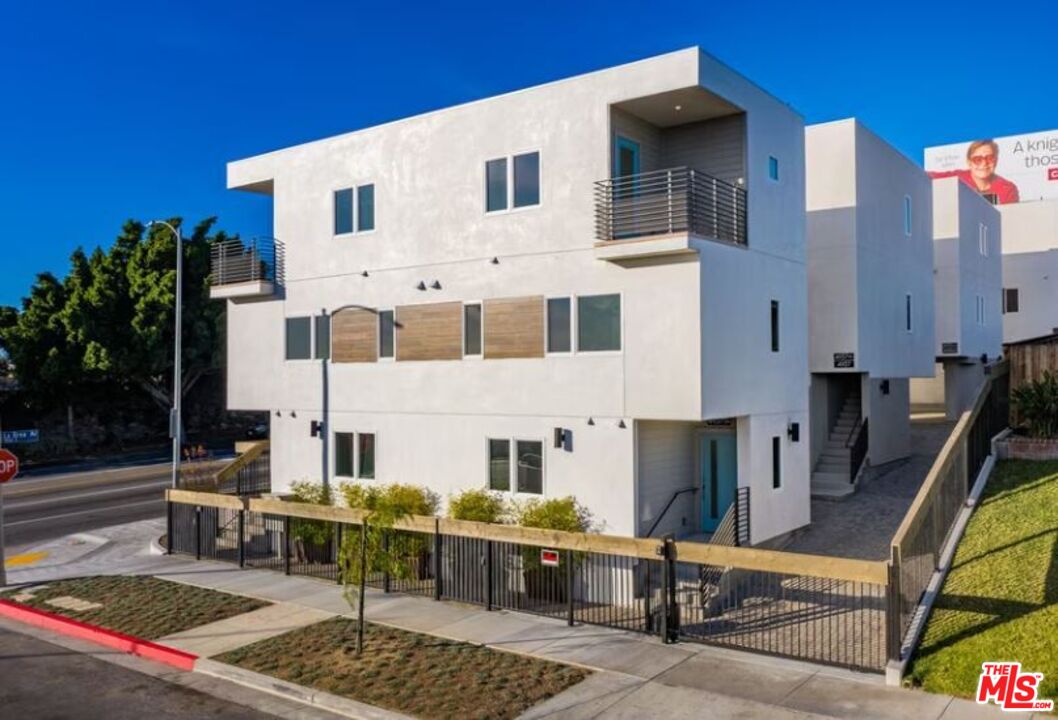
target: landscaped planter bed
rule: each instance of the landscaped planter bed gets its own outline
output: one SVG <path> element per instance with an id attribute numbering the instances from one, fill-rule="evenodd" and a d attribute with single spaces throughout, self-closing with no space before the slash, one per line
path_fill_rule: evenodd
<path id="1" fill-rule="evenodd" d="M 1015 435 L 1011 435 L 1005 439 L 997 442 L 999 459 L 1042 460 L 1058 460 L 1058 439 L 1052 438 L 1034 438 Z"/>
<path id="2" fill-rule="evenodd" d="M 214 659 L 285 680 L 388 709 L 425 718 L 473 718 L 477 720 L 515 718 L 529 708 L 582 681 L 589 673 L 583 669 L 477 646 L 371 624 L 365 626 L 364 652 L 359 658 L 354 654 L 356 621 L 339 617 L 309 626 L 220 655 Z"/>
<path id="3" fill-rule="evenodd" d="M 255 610 L 271 604 L 267 602 L 145 576 L 92 576 L 49 582 L 41 586 L 6 591 L 0 597 L 42 610 L 144 639 L 151 640 Z"/>

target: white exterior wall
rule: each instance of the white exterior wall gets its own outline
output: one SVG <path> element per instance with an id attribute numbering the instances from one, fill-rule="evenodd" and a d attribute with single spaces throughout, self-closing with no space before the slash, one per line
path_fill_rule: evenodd
<path id="1" fill-rule="evenodd" d="M 1008 288 L 1017 288 L 1019 292 L 1019 311 L 1003 314 L 1003 340 L 1007 343 L 1020 341 L 1052 334 L 1058 326 L 1058 248 L 1046 251 L 1024 253 L 1004 254 L 1002 259 L 1003 271 L 1003 287 Z M 1004 224 L 1007 217 L 1004 213 Z"/>
<path id="2" fill-rule="evenodd" d="M 589 506 L 608 533 L 637 533 L 633 420 L 698 421 L 712 417 L 763 415 L 749 424 L 805 422 L 807 399 L 804 239 L 803 122 L 791 109 L 695 48 L 234 162 L 227 167 L 229 188 L 252 188 L 270 182 L 274 195 L 274 234 L 285 243 L 285 284 L 276 300 L 228 303 L 228 405 L 233 409 L 271 410 L 273 427 L 273 488 L 321 474 L 322 440 L 309 437 L 308 422 L 323 416 L 323 367 L 320 361 L 284 361 L 284 317 L 315 315 L 352 303 L 383 309 L 400 305 L 542 294 L 565 296 L 617 292 L 622 294 L 622 351 L 535 359 L 327 364 L 330 432 L 349 430 L 377 431 L 377 480 L 424 483 L 443 495 L 485 483 L 485 438 L 509 434 L 545 441 L 545 495 L 575 495 Z M 749 248 L 695 240 L 698 258 L 620 266 L 595 258 L 593 182 L 610 176 L 611 103 L 700 84 L 745 111 Z M 541 204 L 498 214 L 484 213 L 484 162 L 528 151 L 540 152 Z M 334 237 L 332 191 L 365 183 L 375 184 L 375 231 Z M 806 523 L 807 507 L 775 509 L 757 529 L 763 538 Z M 769 352 L 770 299 L 782 302 L 782 352 Z M 574 429 L 573 452 L 549 448 L 554 426 Z M 807 499 L 808 468 L 790 454 L 790 485 L 802 484 Z M 778 184 L 767 179 L 768 156 L 778 157 L 784 174 Z M 745 465 L 770 464 L 770 446 Z M 416 290 L 417 283 L 436 280 L 442 289 Z"/>
<path id="3" fill-rule="evenodd" d="M 1045 251 L 1058 248 L 1058 200 L 1039 200 L 997 206 L 1002 218 L 1005 253 L 1024 253 Z"/>
<path id="4" fill-rule="evenodd" d="M 806 198 L 808 214 L 809 318 L 810 371 L 834 373 L 834 353 L 856 352 L 856 366 L 843 372 L 865 372 L 877 378 L 932 377 L 934 361 L 932 195 L 929 177 L 917 166 L 854 119 L 806 127 Z M 912 225 L 910 237 L 904 232 L 904 196 L 912 199 Z M 905 294 L 912 294 L 913 332 L 905 331 Z"/>
<path id="5" fill-rule="evenodd" d="M 864 414 L 869 418 L 868 455 L 870 466 L 878 466 L 910 456 L 910 401 L 909 378 L 878 379 L 863 375 L 861 389 Z M 889 382 L 889 393 L 883 393 L 882 389 L 885 382 Z"/>

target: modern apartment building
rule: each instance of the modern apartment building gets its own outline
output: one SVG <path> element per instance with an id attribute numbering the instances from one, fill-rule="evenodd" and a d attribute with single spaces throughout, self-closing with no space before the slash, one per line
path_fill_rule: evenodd
<path id="1" fill-rule="evenodd" d="M 1058 200 L 1040 200 L 997 206 L 1002 217 L 1004 241 L 1002 261 L 1003 287 L 1003 342 L 1010 343 L 1048 335 L 1058 331 Z"/>
<path id="2" fill-rule="evenodd" d="M 943 407 L 948 419 L 955 419 L 972 405 L 978 389 L 986 378 L 985 367 L 1002 354 L 1003 317 L 1002 312 L 1002 281 L 1003 243 L 999 211 L 983 197 L 957 178 L 933 180 L 933 211 L 936 375 L 932 378 L 911 379 L 911 403 L 917 407 Z"/>
<path id="3" fill-rule="evenodd" d="M 414 483 L 430 487 L 443 498 L 467 488 L 491 488 L 517 498 L 574 496 L 591 510 L 599 530 L 631 536 L 711 533 L 744 487 L 750 490 L 752 543 L 765 541 L 809 523 L 807 318 L 803 121 L 797 113 L 697 47 L 232 162 L 228 167 L 228 188 L 269 195 L 273 202 L 275 240 L 216 249 L 213 294 L 227 301 L 227 406 L 270 412 L 273 490 L 297 480 Z"/>
<path id="4" fill-rule="evenodd" d="M 909 379 L 934 375 L 934 316 L 932 186 L 922 169 L 853 118 L 806 128 L 807 253 L 809 276 L 809 361 L 811 374 L 811 453 L 813 494 L 836 498 L 853 492 L 856 478 L 866 464 L 878 466 L 910 455 Z"/>

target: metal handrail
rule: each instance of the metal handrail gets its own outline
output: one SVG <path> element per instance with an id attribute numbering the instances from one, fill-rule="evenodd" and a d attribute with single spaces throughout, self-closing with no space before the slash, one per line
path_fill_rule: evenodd
<path id="1" fill-rule="evenodd" d="M 276 282 L 276 249 L 277 241 L 273 238 L 258 237 L 247 240 L 238 239 L 215 243 L 211 247 L 211 270 L 210 281 L 212 285 L 216 286 L 255 281 Z"/>
<path id="2" fill-rule="evenodd" d="M 652 537 L 653 534 L 660 522 L 671 507 L 678 496 L 688 492 L 696 492 L 699 487 L 693 486 L 675 491 L 666 504 L 662 511 L 656 518 L 654 522 L 645 537 Z"/>

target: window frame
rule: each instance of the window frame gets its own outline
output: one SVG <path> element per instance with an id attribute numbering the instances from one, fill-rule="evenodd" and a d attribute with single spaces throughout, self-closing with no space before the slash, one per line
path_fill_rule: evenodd
<path id="1" fill-rule="evenodd" d="M 913 209 L 911 196 L 909 194 L 905 194 L 903 202 L 903 217 L 904 233 L 906 237 L 911 237 L 913 230 Z"/>
<path id="2" fill-rule="evenodd" d="M 1002 314 L 1018 314 L 1020 311 L 1020 295 L 1019 288 L 1008 288 L 1004 287 L 1002 290 Z M 1010 297 L 1009 293 L 1013 293 L 1013 303 L 1014 308 L 1010 310 L 1011 304 L 1009 301 Z"/>
<path id="3" fill-rule="evenodd" d="M 576 354 L 576 295 L 550 295 L 544 297 L 544 342 L 545 356 L 562 357 L 570 357 Z M 550 351 L 550 339 L 549 304 L 551 300 L 567 300 L 569 304 L 569 350 L 563 351 Z"/>
<path id="4" fill-rule="evenodd" d="M 513 442 L 510 437 L 494 436 L 486 435 L 485 440 L 485 488 L 489 491 L 510 494 L 514 494 L 514 488 L 516 485 L 516 481 L 512 474 Z M 494 442 L 506 442 L 508 451 L 507 467 L 508 477 L 508 489 L 506 490 L 492 488 L 491 468 L 492 466 L 491 443 Z"/>
<path id="5" fill-rule="evenodd" d="M 572 331 L 571 340 L 571 355 L 577 355 L 584 354 L 592 356 L 615 356 L 623 354 L 625 342 L 624 324 L 625 314 L 625 305 L 624 294 L 621 290 L 614 292 L 595 292 L 571 295 L 571 299 L 576 301 L 571 307 L 571 327 Z M 616 350 L 581 350 L 579 339 L 579 306 L 581 298 L 588 298 L 613 295 L 619 297 L 619 310 L 618 319 L 619 341 L 620 347 Z"/>
<path id="6" fill-rule="evenodd" d="M 484 341 L 485 327 L 484 301 L 475 299 L 473 300 L 466 300 L 462 302 L 461 323 L 461 332 L 462 358 L 470 360 L 480 360 L 484 359 L 484 353 L 485 345 Z M 467 354 L 467 340 L 466 307 L 475 305 L 480 308 L 479 331 L 479 352 L 476 354 Z"/>
<path id="7" fill-rule="evenodd" d="M 785 487 L 783 474 L 782 439 L 782 435 L 772 436 L 771 447 L 772 451 L 772 492 L 781 492 Z"/>
<path id="8" fill-rule="evenodd" d="M 781 307 L 779 299 L 771 299 L 769 316 L 770 326 L 770 347 L 772 353 L 781 353 Z"/>
<path id="9" fill-rule="evenodd" d="M 311 314 L 306 315 L 300 315 L 284 316 L 284 327 L 283 362 L 312 362 L 316 360 L 314 357 L 315 345 L 315 316 Z M 289 320 L 307 319 L 309 328 L 308 337 L 307 357 L 292 358 L 288 357 Z"/>
<path id="10" fill-rule="evenodd" d="M 774 155 L 768 154 L 768 161 L 767 174 L 770 181 L 775 183 L 779 183 L 781 178 L 779 166 L 779 159 Z"/>
<path id="11" fill-rule="evenodd" d="M 988 225 L 982 222 L 983 223 L 979 223 L 979 251 L 981 256 L 988 257 L 990 253 Z"/>
<path id="12" fill-rule="evenodd" d="M 325 313 L 312 316 L 311 338 L 312 360 L 320 360 L 328 362 L 331 360 L 332 350 L 331 315 Z M 327 331 L 326 356 L 322 357 L 318 356 L 319 346 L 319 324 L 321 320 L 326 320 Z"/>
<path id="13" fill-rule="evenodd" d="M 332 203 L 332 238 L 345 238 L 353 236 L 365 236 L 376 232 L 378 225 L 378 218 L 377 185 L 376 181 L 365 181 L 359 183 L 333 188 L 331 193 Z M 341 233 L 337 232 L 336 222 L 337 205 L 336 198 L 339 191 L 351 190 L 352 196 L 352 204 L 351 231 Z M 358 230 L 360 220 L 359 201 L 359 191 L 361 187 L 372 186 L 372 215 L 373 225 L 371 229 L 365 230 Z"/>
<path id="14" fill-rule="evenodd" d="M 395 312 L 395 308 L 386 307 L 377 309 L 377 328 L 378 334 L 377 338 L 376 357 L 377 362 L 394 362 L 396 357 L 397 347 L 397 338 Z M 387 356 L 382 355 L 382 348 L 383 336 L 382 327 L 384 313 L 390 313 L 392 317 L 393 330 L 392 337 L 392 354 Z"/>
<path id="15" fill-rule="evenodd" d="M 907 334 L 914 334 L 914 313 L 913 294 L 910 292 L 905 292 L 905 305 L 904 310 L 905 330 Z"/>
<path id="16" fill-rule="evenodd" d="M 975 318 L 977 326 L 984 327 L 986 324 L 986 308 L 985 297 L 980 294 L 975 294 Z"/>
<path id="17" fill-rule="evenodd" d="M 333 448 L 331 452 L 331 469 L 332 477 L 337 480 L 374 480 L 378 478 L 378 464 L 379 434 L 376 429 L 366 429 L 362 430 L 335 430 L 330 434 Z M 348 435 L 352 437 L 352 443 L 350 458 L 353 474 L 347 475 L 338 473 L 338 444 L 337 435 Z M 365 477 L 361 475 L 361 463 L 360 440 L 361 435 L 371 435 L 374 439 L 373 443 L 374 461 L 373 473 L 371 477 Z"/>
<path id="18" fill-rule="evenodd" d="M 543 186 L 544 166 L 543 153 L 539 147 L 515 151 L 502 155 L 487 158 L 481 163 L 483 202 L 483 213 L 486 217 L 497 216 L 537 209 L 544 205 L 543 192 Z M 521 156 L 534 154 L 538 155 L 538 185 L 537 190 L 538 200 L 536 204 L 518 206 L 514 206 L 514 159 Z M 504 209 L 488 210 L 488 163 L 496 160 L 506 160 L 506 203 Z"/>
<path id="19" fill-rule="evenodd" d="M 485 435 L 485 486 L 487 490 L 521 498 L 545 498 L 547 494 L 547 445 L 544 438 L 521 435 Z M 540 444 L 541 451 L 540 455 L 541 489 L 540 493 L 522 491 L 519 486 L 517 468 L 518 446 L 519 442 Z M 508 468 L 509 490 L 494 490 L 491 485 L 491 449 L 489 444 L 493 441 L 502 441 L 508 444 Z"/>

